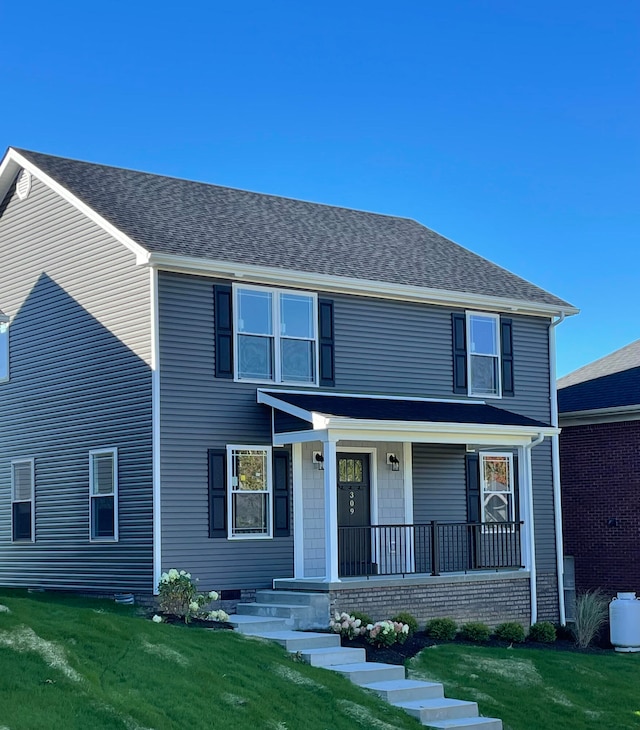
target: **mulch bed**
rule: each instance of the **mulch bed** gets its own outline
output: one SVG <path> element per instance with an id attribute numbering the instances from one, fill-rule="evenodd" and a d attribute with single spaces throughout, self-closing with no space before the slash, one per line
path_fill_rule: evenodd
<path id="1" fill-rule="evenodd" d="M 341 644 L 346 647 L 360 647 L 365 649 L 367 661 L 401 665 L 424 649 L 433 646 L 448 642 L 438 642 L 430 638 L 423 632 L 417 632 L 403 644 L 397 644 L 391 647 L 376 648 L 361 638 L 350 640 L 342 639 Z M 602 641 L 602 645 L 593 645 L 586 649 L 579 649 L 572 640 L 560 639 L 552 643 L 525 642 L 518 644 L 512 644 L 514 648 L 522 649 L 533 648 L 559 651 L 595 654 L 610 653 L 612 648 L 608 641 Z M 493 639 L 487 642 L 479 643 L 468 642 L 457 638 L 452 643 L 470 646 L 508 648 L 511 644 Z"/>
<path id="2" fill-rule="evenodd" d="M 163 615 L 163 621 L 168 624 L 210 629 L 217 630 L 233 630 L 233 626 L 229 622 L 210 621 L 205 619 L 195 618 L 191 618 L 188 624 L 185 623 L 184 618 L 172 615 Z"/>

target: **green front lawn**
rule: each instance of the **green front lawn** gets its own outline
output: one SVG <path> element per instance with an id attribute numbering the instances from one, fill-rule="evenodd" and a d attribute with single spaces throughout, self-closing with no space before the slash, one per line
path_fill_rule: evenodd
<path id="1" fill-rule="evenodd" d="M 620 654 L 613 652 L 590 654 L 544 649 L 517 648 L 507 649 L 455 644 L 442 644 L 425 650 L 408 662 L 412 679 L 426 678 L 443 682 L 447 697 L 477 701 L 482 715 L 498 717 L 503 720 L 505 730 L 600 730 L 607 728 L 622 730 L 640 728 L 640 654 Z"/>
<path id="2" fill-rule="evenodd" d="M 156 624 L 135 615 L 136 609 L 107 602 L 43 594 L 29 595 L 22 591 L 0 590 L 0 730 L 235 730 L 350 730 L 370 727 L 377 730 L 416 729 L 421 726 L 403 712 L 362 691 L 337 674 L 300 663 L 273 644 L 228 632 Z"/>

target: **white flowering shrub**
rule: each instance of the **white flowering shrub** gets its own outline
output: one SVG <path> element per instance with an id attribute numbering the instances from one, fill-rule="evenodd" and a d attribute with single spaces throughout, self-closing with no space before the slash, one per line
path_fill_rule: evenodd
<path id="1" fill-rule="evenodd" d="M 365 630 L 365 637 L 368 642 L 375 646 L 382 647 L 390 647 L 397 643 L 403 644 L 409 636 L 410 628 L 408 624 L 387 620 L 383 620 L 367 626 Z"/>
<path id="2" fill-rule="evenodd" d="M 183 618 L 187 624 L 191 618 L 197 617 L 217 621 L 227 621 L 229 617 L 223 610 L 208 611 L 204 608 L 212 602 L 218 600 L 219 595 L 215 590 L 205 594 L 198 593 L 196 582 L 192 579 L 191 574 L 183 570 L 172 569 L 162 574 L 160 580 L 158 588 L 159 592 L 159 607 L 162 614 Z M 158 617 L 154 616 L 153 620 L 157 621 Z"/>
<path id="3" fill-rule="evenodd" d="M 339 633 L 344 639 L 352 639 L 365 634 L 366 630 L 361 621 L 353 616 L 344 612 L 340 613 L 336 612 L 330 622 L 330 628 L 332 632 Z"/>

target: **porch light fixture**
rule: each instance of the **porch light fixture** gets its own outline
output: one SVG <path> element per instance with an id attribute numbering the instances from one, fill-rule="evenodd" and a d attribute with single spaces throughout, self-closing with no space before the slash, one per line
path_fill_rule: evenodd
<path id="1" fill-rule="evenodd" d="M 391 466 L 391 471 L 400 471 L 400 463 L 398 457 L 393 453 L 387 453 L 386 458 L 386 463 Z"/>
<path id="2" fill-rule="evenodd" d="M 319 470 L 324 470 L 324 458 L 322 453 L 318 451 L 313 451 L 313 462 Z"/>

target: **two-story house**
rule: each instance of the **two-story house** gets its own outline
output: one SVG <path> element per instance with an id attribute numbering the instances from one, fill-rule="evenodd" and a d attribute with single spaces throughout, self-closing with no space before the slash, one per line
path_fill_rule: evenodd
<path id="1" fill-rule="evenodd" d="M 562 561 L 554 364 L 554 325 L 576 308 L 412 220 L 310 203 L 71 160 L 9 148 L 0 166 L 0 503 L 0 584 L 68 590 L 152 594 L 164 569 L 185 569 L 232 601 L 269 586 L 328 594 L 333 609 L 366 609 L 378 619 L 404 608 L 422 617 L 441 615 L 488 621 L 562 619 Z"/>

